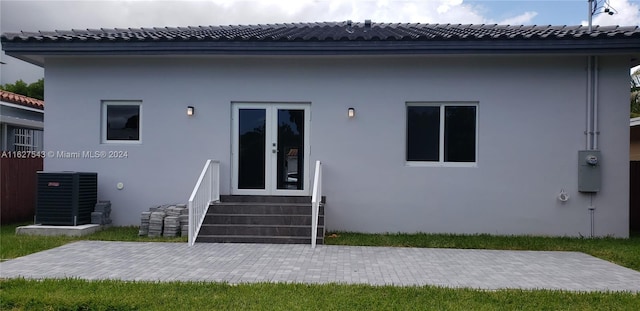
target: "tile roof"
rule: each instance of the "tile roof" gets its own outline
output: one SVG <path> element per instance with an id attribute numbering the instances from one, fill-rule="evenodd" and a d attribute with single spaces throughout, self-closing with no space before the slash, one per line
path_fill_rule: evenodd
<path id="1" fill-rule="evenodd" d="M 279 41 L 397 41 L 448 40 L 531 39 L 570 39 L 593 38 L 622 38 L 627 37 L 640 38 L 640 29 L 636 26 L 627 27 L 613 26 L 594 26 L 591 33 L 586 26 L 537 26 L 483 25 L 399 23 L 353 23 L 346 22 L 293 23 L 252 25 L 186 27 L 93 29 L 80 30 L 7 33 L 3 35 L 3 41 L 15 42 L 22 41 L 53 41 L 106 42 L 163 41 L 246 41 L 256 42 Z"/>
<path id="2" fill-rule="evenodd" d="M 44 65 L 45 57 L 49 55 L 259 55 L 355 55 L 468 54 L 561 53 L 572 53 L 597 55 L 610 54 L 634 54 L 632 63 L 640 59 L 640 27 L 596 26 L 590 32 L 586 26 L 533 26 L 394 23 L 353 23 L 347 22 L 294 23 L 253 25 L 110 29 L 98 29 L 4 33 L 0 39 L 2 47 L 6 54 L 40 66 Z"/>
<path id="3" fill-rule="evenodd" d="M 44 101 L 37 99 L 14 93 L 6 91 L 0 90 L 0 101 L 11 103 L 27 107 L 32 108 L 43 110 L 44 108 Z"/>

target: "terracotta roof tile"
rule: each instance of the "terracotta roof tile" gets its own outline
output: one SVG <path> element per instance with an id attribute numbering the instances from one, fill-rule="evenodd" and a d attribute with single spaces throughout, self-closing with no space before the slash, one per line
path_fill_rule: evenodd
<path id="1" fill-rule="evenodd" d="M 37 99 L 14 93 L 6 91 L 0 90 L 0 101 L 11 103 L 27 107 L 44 110 L 44 101 Z"/>

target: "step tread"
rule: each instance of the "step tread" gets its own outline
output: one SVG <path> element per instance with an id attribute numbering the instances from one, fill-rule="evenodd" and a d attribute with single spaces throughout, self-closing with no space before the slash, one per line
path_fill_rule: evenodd
<path id="1" fill-rule="evenodd" d="M 283 239 L 310 239 L 310 236 L 272 236 L 250 235 L 209 235 L 199 234 L 198 237 L 207 237 L 212 238 L 210 237 L 219 238 L 264 238 Z M 318 236 L 317 239 L 323 239 L 323 237 Z"/>
<path id="2" fill-rule="evenodd" d="M 208 224 L 204 223 L 203 222 L 202 227 L 250 227 L 254 228 L 258 227 L 271 228 L 311 228 L 311 225 L 266 225 L 244 224 Z M 325 227 L 322 225 L 318 225 L 318 229 L 321 229 Z"/>
<path id="3" fill-rule="evenodd" d="M 242 243 L 307 244 L 311 243 L 311 237 L 310 232 L 303 235 L 296 234 L 311 230 L 313 204 L 309 196 L 304 197 L 290 196 L 235 196 L 223 195 L 218 202 L 211 203 L 208 210 L 200 232 L 195 240 L 200 243 Z M 319 205 L 318 221 L 318 235 L 316 242 L 321 245 L 324 241 L 325 227 L 324 223 L 325 202 Z"/>
<path id="4" fill-rule="evenodd" d="M 209 205 L 212 206 L 283 206 L 306 207 L 312 207 L 312 203 L 284 203 L 262 202 L 214 202 Z M 325 205 L 324 203 L 319 203 L 321 207 Z"/>
<path id="5" fill-rule="evenodd" d="M 206 215 L 203 224 L 228 224 L 251 225 L 311 225 L 313 221 L 312 217 L 309 215 L 293 215 L 285 214 L 287 215 L 273 214 L 218 214 L 212 213 Z M 324 225 L 325 220 L 325 216 L 319 216 L 318 221 L 319 225 Z"/>
<path id="6" fill-rule="evenodd" d="M 311 239 L 290 239 L 292 238 L 284 239 L 262 238 L 251 238 L 253 239 L 237 238 L 211 237 L 207 237 L 196 241 L 196 243 L 231 243 L 254 244 L 292 244 L 307 245 L 311 244 Z M 321 239 L 317 239 L 316 242 L 317 245 L 324 245 L 324 241 Z"/>
<path id="7" fill-rule="evenodd" d="M 307 214 L 276 214 L 248 213 L 223 213 L 209 212 L 205 215 L 218 216 L 242 216 L 244 217 L 249 216 L 254 217 L 252 216 L 267 217 L 276 217 L 276 216 L 280 217 L 284 216 L 289 217 L 289 216 L 298 217 L 302 216 L 305 217 L 311 217 L 311 215 Z M 319 213 L 318 217 L 324 217 L 324 215 L 320 214 Z"/>
<path id="8" fill-rule="evenodd" d="M 264 224 L 227 224 L 207 223 L 203 223 L 202 226 L 222 226 L 239 227 L 243 227 L 247 226 L 254 227 L 294 227 L 307 228 L 312 226 L 310 225 L 294 225 L 280 224 L 274 225 Z M 324 227 L 325 226 L 318 224 L 318 228 Z"/>
<path id="9" fill-rule="evenodd" d="M 268 202 L 275 203 L 279 202 L 298 203 L 310 203 L 312 199 L 312 196 L 293 196 L 289 195 L 285 196 L 276 195 L 220 195 L 220 201 L 225 202 Z M 326 197 L 323 196 L 321 201 L 326 202 Z"/>

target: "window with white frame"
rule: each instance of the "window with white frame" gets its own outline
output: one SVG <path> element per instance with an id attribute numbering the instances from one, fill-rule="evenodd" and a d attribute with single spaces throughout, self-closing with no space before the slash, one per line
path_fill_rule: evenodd
<path id="1" fill-rule="evenodd" d="M 103 143 L 137 143 L 141 142 L 141 101 L 103 101 L 101 114 L 102 124 L 101 134 Z"/>
<path id="2" fill-rule="evenodd" d="M 13 128 L 13 145 L 15 151 L 42 151 L 42 131 L 33 129 L 23 128 Z"/>
<path id="3" fill-rule="evenodd" d="M 407 164 L 423 164 L 428 165 L 432 164 L 458 166 L 470 166 L 475 165 L 477 158 L 477 117 L 478 103 L 407 103 L 407 127 L 406 158 Z"/>

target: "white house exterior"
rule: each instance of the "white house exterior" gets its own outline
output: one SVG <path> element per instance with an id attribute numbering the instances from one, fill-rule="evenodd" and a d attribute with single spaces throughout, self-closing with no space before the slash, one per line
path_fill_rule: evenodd
<path id="1" fill-rule="evenodd" d="M 322 160 L 327 230 L 380 232 L 475 233 L 629 237 L 629 164 L 628 91 L 629 67 L 637 64 L 640 51 L 640 30 L 635 27 L 595 27 L 590 35 L 585 27 L 554 27 L 346 23 L 332 23 L 186 28 L 125 29 L 65 32 L 4 34 L 2 42 L 5 53 L 44 67 L 46 84 L 45 171 L 97 171 L 99 183 L 99 199 L 112 201 L 115 225 L 139 224 L 139 214 L 154 205 L 186 201 L 207 158 L 220 161 L 221 194 L 310 195 L 314 161 Z M 283 185 L 274 144 L 282 134 L 277 125 L 287 123 L 302 140 L 297 146 L 299 183 Z M 599 149 L 600 186 L 593 192 L 579 192 L 580 150 Z M 263 150 L 241 162 L 239 135 L 266 132 Z M 118 124 L 119 112 L 130 120 L 108 129 L 107 124 Z M 242 186 L 244 173 L 259 181 Z M 250 132 L 262 120 L 264 129 Z M 558 198 L 561 193 L 569 195 L 565 203 Z M 194 115 L 187 116 L 187 107 L 194 107 Z M 356 116 L 346 116 L 351 107 Z"/>

